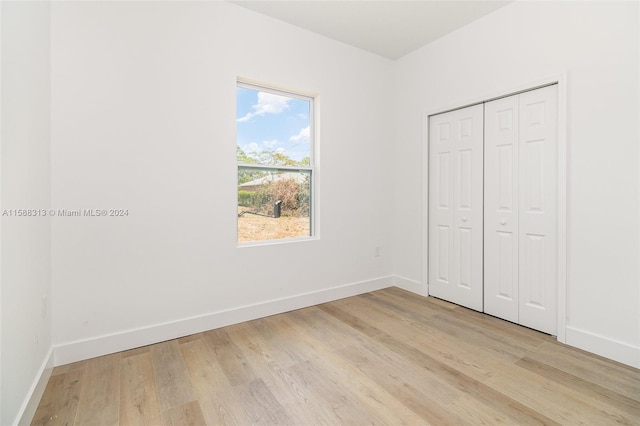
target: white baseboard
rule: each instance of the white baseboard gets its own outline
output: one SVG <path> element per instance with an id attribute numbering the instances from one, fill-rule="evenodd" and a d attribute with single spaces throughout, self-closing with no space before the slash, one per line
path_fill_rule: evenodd
<path id="1" fill-rule="evenodd" d="M 582 349 L 636 368 L 640 368 L 640 348 L 580 329 L 568 326 L 566 328 L 566 344 Z"/>
<path id="2" fill-rule="evenodd" d="M 50 348 L 40 368 L 39 369 L 19 412 L 16 417 L 14 424 L 19 425 L 29 425 L 31 424 L 36 411 L 52 372 L 54 364 L 53 348 Z"/>
<path id="3" fill-rule="evenodd" d="M 415 293 L 419 295 L 426 296 L 427 294 L 426 290 L 422 283 L 402 277 L 396 275 L 393 278 L 393 282 L 395 286 L 408 291 Z"/>
<path id="4" fill-rule="evenodd" d="M 394 282 L 393 276 L 386 276 L 380 278 L 344 285 L 322 290 L 235 308 L 203 315 L 126 331 L 83 340 L 59 344 L 54 347 L 54 364 L 57 366 L 160 342 L 238 323 L 281 313 L 360 294 L 392 286 Z"/>

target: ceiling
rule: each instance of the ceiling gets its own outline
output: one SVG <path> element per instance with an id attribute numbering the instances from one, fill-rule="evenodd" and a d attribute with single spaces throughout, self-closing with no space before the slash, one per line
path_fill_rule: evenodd
<path id="1" fill-rule="evenodd" d="M 393 60 L 401 57 L 408 53 L 508 4 L 513 0 L 492 1 L 478 0 L 465 1 L 449 0 L 388 0 L 384 1 L 362 0 L 295 0 L 237 0 L 232 3 L 325 36 Z"/>

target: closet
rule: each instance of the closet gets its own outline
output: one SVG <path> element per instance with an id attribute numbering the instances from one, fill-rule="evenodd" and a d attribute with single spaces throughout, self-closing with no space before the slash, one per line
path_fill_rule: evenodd
<path id="1" fill-rule="evenodd" d="M 557 85 L 552 85 L 429 117 L 429 294 L 480 311 L 551 334 L 556 334 L 557 220 Z"/>

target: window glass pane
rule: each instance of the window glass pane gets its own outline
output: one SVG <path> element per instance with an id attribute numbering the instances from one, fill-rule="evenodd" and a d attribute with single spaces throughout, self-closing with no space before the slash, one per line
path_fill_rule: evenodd
<path id="1" fill-rule="evenodd" d="M 242 163 L 253 163 L 261 165 L 290 166 L 310 166 L 311 149 L 310 138 L 310 123 L 311 101 L 240 87 L 237 87 L 237 160 Z"/>
<path id="2" fill-rule="evenodd" d="M 238 166 L 238 242 L 258 241 L 311 236 L 311 170 L 298 171 Z"/>

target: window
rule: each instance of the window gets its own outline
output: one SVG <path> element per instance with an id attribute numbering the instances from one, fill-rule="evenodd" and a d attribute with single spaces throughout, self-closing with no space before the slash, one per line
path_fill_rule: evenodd
<path id="1" fill-rule="evenodd" d="M 236 90 L 237 130 L 238 206 L 238 243 L 308 237 L 313 235 L 313 187 L 314 171 L 313 148 L 314 143 L 313 118 L 313 98 L 298 94 L 242 82 L 238 82 Z"/>

